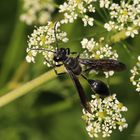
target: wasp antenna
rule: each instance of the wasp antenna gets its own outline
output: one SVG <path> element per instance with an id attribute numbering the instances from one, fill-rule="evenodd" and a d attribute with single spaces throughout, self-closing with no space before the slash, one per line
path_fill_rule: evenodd
<path id="1" fill-rule="evenodd" d="M 54 27 L 54 34 L 56 42 L 55 42 L 57 50 L 58 48 L 58 42 L 56 29 L 58 22 L 55 22 Z"/>
<path id="2" fill-rule="evenodd" d="M 35 50 L 40 51 L 41 50 L 50 52 L 55 53 L 57 52 L 50 50 L 43 48 L 28 48 L 31 50 Z"/>

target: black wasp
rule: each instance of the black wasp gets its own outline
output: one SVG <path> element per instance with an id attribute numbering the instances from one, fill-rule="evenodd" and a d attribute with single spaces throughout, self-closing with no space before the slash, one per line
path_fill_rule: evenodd
<path id="1" fill-rule="evenodd" d="M 70 49 L 68 48 L 59 48 L 58 46 L 56 34 L 55 28 L 54 26 L 54 31 L 56 42 L 56 50 L 54 51 L 49 50 L 45 49 L 35 49 L 38 50 L 49 51 L 54 53 L 54 57 L 53 60 L 59 64 L 55 65 L 52 66 L 56 74 L 59 75 L 63 74 L 64 73 L 60 73 L 58 74 L 55 68 L 64 65 L 68 73 L 73 81 L 76 88 L 78 92 L 81 102 L 81 103 L 85 109 L 89 112 L 92 112 L 90 111 L 90 107 L 88 104 L 86 96 L 82 86 L 79 81 L 78 77 L 79 75 L 83 77 L 89 84 L 94 93 L 101 94 L 99 95 L 105 96 L 109 96 L 110 94 L 108 86 L 103 82 L 100 80 L 98 80 L 88 79 L 84 74 L 85 71 L 90 72 L 91 70 L 102 71 L 121 71 L 126 69 L 126 68 L 125 64 L 113 59 L 97 59 L 99 60 L 91 59 L 86 59 L 80 58 L 80 54 L 76 52 L 70 52 Z M 87 69 L 83 71 L 81 65 L 85 65 L 87 68 Z M 77 54 L 77 56 L 75 57 L 71 57 L 70 55 L 72 54 Z M 47 60 L 46 61 L 49 63 Z"/>

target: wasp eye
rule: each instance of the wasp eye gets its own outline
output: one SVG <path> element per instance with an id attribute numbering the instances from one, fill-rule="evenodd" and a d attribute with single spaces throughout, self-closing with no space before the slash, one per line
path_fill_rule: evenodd
<path id="1" fill-rule="evenodd" d="M 105 83 L 99 80 L 88 80 L 88 81 L 93 92 L 97 93 L 97 94 L 105 96 L 109 96 L 110 94 L 109 89 Z"/>

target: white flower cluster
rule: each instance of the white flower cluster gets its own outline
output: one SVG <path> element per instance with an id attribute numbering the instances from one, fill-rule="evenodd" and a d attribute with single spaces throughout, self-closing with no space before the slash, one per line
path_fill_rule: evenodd
<path id="1" fill-rule="evenodd" d="M 108 8 L 110 16 L 110 20 L 111 19 L 108 23 L 105 23 L 104 27 L 109 31 L 113 31 L 111 30 L 118 31 L 124 31 L 126 32 L 126 36 L 131 36 L 133 38 L 137 33 L 138 35 L 138 29 L 140 26 L 140 1 L 138 0 L 131 1 L 130 3 L 127 3 L 123 0 L 119 2 L 121 3 L 120 4 L 114 3 L 112 2 Z"/>
<path id="2" fill-rule="evenodd" d="M 103 59 L 105 58 L 117 60 L 118 59 L 118 55 L 116 51 L 117 50 L 112 50 L 112 47 L 107 44 L 103 45 L 102 42 L 104 39 L 105 38 L 101 38 L 99 42 L 97 42 L 93 39 L 95 38 L 92 38 L 89 40 L 85 38 L 81 41 L 82 46 L 83 50 L 84 48 L 85 50 L 82 55 L 82 57 L 87 58 L 99 59 Z M 110 75 L 111 77 L 114 73 L 114 71 L 109 71 L 111 72 L 104 72 L 107 79 Z"/>
<path id="3" fill-rule="evenodd" d="M 89 26 L 93 26 L 94 20 L 94 18 L 87 15 L 87 13 L 94 13 L 95 11 L 94 2 L 98 1 L 96 0 L 67 0 L 67 2 L 65 2 L 61 5 L 59 7 L 59 11 L 60 13 L 64 13 L 64 19 L 61 20 L 62 25 L 64 23 L 73 23 L 75 19 L 76 20 L 78 17 L 82 18 L 83 23 L 84 21 L 84 26 L 91 25 Z"/>
<path id="4" fill-rule="evenodd" d="M 102 44 L 102 42 L 97 42 L 93 39 L 95 38 L 91 38 L 89 41 L 87 38 L 85 38 L 81 41 L 82 47 L 84 50 L 85 48 L 84 55 L 88 56 L 88 58 L 100 59 L 104 58 L 108 58 L 117 60 L 118 56 L 118 55 L 115 50 L 113 51 L 111 46 L 110 46 L 107 44 L 106 43 L 103 47 Z M 103 39 L 105 38 L 102 38 L 99 40 Z"/>
<path id="5" fill-rule="evenodd" d="M 38 24 L 44 25 L 45 24 L 51 19 L 51 13 L 54 11 L 53 0 L 46 0 L 48 1 L 44 0 L 23 0 L 23 12 L 20 17 L 21 21 L 25 22 L 27 25 Z"/>
<path id="6" fill-rule="evenodd" d="M 59 27 L 60 27 L 60 23 L 58 22 L 55 24 L 51 22 L 47 22 L 49 23 L 45 26 L 40 26 L 39 28 L 35 29 L 31 35 L 32 36 L 29 36 L 27 52 L 28 53 L 26 57 L 27 62 L 35 62 L 35 55 L 36 57 L 37 53 L 41 53 L 44 57 L 46 61 L 47 60 L 51 62 L 53 61 L 53 54 L 55 53 L 51 52 L 51 51 L 55 50 L 55 43 L 59 43 L 57 42 L 56 41 L 55 34 L 55 30 L 56 32 L 57 41 L 67 42 L 68 40 L 66 32 L 61 31 Z M 50 50 L 50 51 L 46 51 L 42 49 L 45 49 Z M 48 64 L 45 60 L 45 64 L 46 62 L 48 66 L 50 66 L 49 63 Z"/>
<path id="7" fill-rule="evenodd" d="M 138 56 L 138 62 L 137 62 L 136 66 L 133 67 L 133 69 L 131 69 L 132 77 L 131 75 L 130 80 L 135 87 L 136 85 L 136 91 L 139 92 L 140 92 L 140 56 Z"/>
<path id="8" fill-rule="evenodd" d="M 108 8 L 110 5 L 111 1 L 109 0 L 101 0 L 99 1 L 100 5 L 100 8 Z"/>
<path id="9" fill-rule="evenodd" d="M 92 99 L 89 103 L 89 104 L 91 107 L 91 111 L 92 113 L 87 112 L 84 108 L 83 110 L 83 114 L 85 114 L 81 117 L 85 120 L 86 124 L 86 129 L 90 137 L 99 137 L 99 135 L 102 135 L 102 137 L 109 137 L 111 134 L 113 130 L 113 129 L 117 129 L 117 128 L 121 131 L 125 128 L 129 127 L 128 126 L 127 122 L 126 124 L 126 119 L 123 117 L 121 113 L 127 111 L 127 108 L 121 103 L 117 100 L 116 95 L 115 93 L 114 95 L 107 97 L 103 99 L 98 95 L 92 95 Z"/>

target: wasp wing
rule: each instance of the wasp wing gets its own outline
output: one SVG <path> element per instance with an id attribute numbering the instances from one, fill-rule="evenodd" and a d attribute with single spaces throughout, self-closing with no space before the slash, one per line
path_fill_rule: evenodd
<path id="1" fill-rule="evenodd" d="M 79 79 L 77 77 L 71 70 L 67 69 L 68 73 L 73 81 L 76 88 L 78 92 L 80 99 L 81 103 L 85 109 L 89 112 L 91 112 L 90 109 L 89 105 L 88 104 L 86 96 L 83 88 L 81 84 L 80 83 Z"/>
<path id="2" fill-rule="evenodd" d="M 94 59 L 85 59 L 79 58 L 78 61 L 79 59 L 79 63 L 84 65 L 87 66 L 87 71 L 93 70 L 100 71 L 114 71 L 118 72 L 126 69 L 126 65 L 116 60 L 112 59 L 96 59 L 98 60 Z"/>

